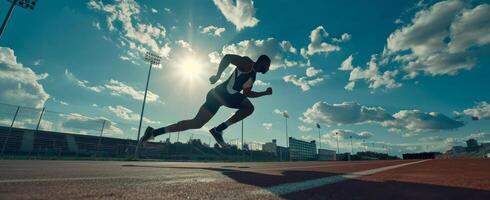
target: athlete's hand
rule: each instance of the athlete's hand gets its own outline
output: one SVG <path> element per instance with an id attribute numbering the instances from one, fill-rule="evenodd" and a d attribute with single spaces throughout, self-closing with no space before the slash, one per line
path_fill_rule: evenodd
<path id="1" fill-rule="evenodd" d="M 210 83 L 213 84 L 217 82 L 220 78 L 220 77 L 216 75 L 212 75 L 209 79 Z"/>
<path id="2" fill-rule="evenodd" d="M 265 92 L 267 96 L 268 95 L 272 95 L 273 91 L 271 87 L 268 87 Z"/>

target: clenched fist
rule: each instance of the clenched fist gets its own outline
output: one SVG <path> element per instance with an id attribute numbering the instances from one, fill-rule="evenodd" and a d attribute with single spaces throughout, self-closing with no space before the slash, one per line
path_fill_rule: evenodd
<path id="1" fill-rule="evenodd" d="M 273 91 L 271 87 L 268 87 L 265 92 L 267 95 L 272 95 Z"/>

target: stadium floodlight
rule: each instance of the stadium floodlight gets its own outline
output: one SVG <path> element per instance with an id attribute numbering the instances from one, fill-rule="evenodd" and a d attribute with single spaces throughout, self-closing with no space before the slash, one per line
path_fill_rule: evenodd
<path id="1" fill-rule="evenodd" d="M 337 153 L 339 154 L 340 153 L 339 148 L 339 137 L 338 132 L 335 133 L 337 137 Z"/>
<path id="2" fill-rule="evenodd" d="M 286 147 L 289 148 L 289 144 L 288 129 L 288 125 L 287 120 L 289 117 L 289 115 L 287 111 L 283 111 L 282 114 L 285 119 L 286 131 L 285 130 L 286 134 Z"/>
<path id="3" fill-rule="evenodd" d="M 29 9 L 34 10 L 37 0 L 6 0 L 12 3 L 11 4 L 11 5 L 4 20 L 0 29 L 0 39 L 2 35 L 11 16 L 14 8 L 16 5 L 26 9 Z"/>
<path id="4" fill-rule="evenodd" d="M 143 117 L 145 106 L 147 94 L 149 82 L 151 73 L 151 69 L 153 68 L 153 65 L 159 65 L 162 57 L 158 55 L 155 53 L 149 51 L 147 52 L 146 52 L 144 60 L 150 64 L 149 70 L 147 78 L 146 86 L 143 100 L 142 109 L 141 111 L 139 125 L 137 138 L 138 142 L 135 151 L 135 158 L 138 158 L 139 154 L 138 151 L 139 153 L 140 139 L 141 127 L 142 125 Z"/>

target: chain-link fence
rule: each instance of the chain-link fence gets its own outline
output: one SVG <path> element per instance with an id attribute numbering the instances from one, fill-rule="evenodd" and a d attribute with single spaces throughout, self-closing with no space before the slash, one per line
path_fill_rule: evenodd
<path id="1" fill-rule="evenodd" d="M 0 103 L 0 157 L 5 158 L 17 158 L 64 159 L 123 159 L 134 158 L 137 144 L 136 136 L 138 129 L 136 124 L 117 122 L 102 118 L 89 117 L 74 113 L 65 113 L 53 111 L 42 108 L 31 108 Z M 157 159 L 188 160 L 220 160 L 265 161 L 281 160 L 275 154 L 262 151 L 262 142 L 244 141 L 240 138 L 224 138 L 232 147 L 227 149 L 219 148 L 211 135 L 204 132 L 200 134 L 187 132 L 185 133 L 173 133 L 160 136 L 156 142 L 149 142 L 140 146 L 138 158 Z"/>

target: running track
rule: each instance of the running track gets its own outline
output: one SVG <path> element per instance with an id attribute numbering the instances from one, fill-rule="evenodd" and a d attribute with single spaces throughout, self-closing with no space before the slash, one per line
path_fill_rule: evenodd
<path id="1" fill-rule="evenodd" d="M 303 200 L 312 199 L 490 199 L 490 159 L 461 159 L 456 160 L 357 161 L 347 162 L 281 162 L 259 163 L 206 163 L 184 162 L 125 162 L 103 161 L 46 161 L 26 160 L 22 161 L 0 160 L 0 199 L 299 199 Z"/>

